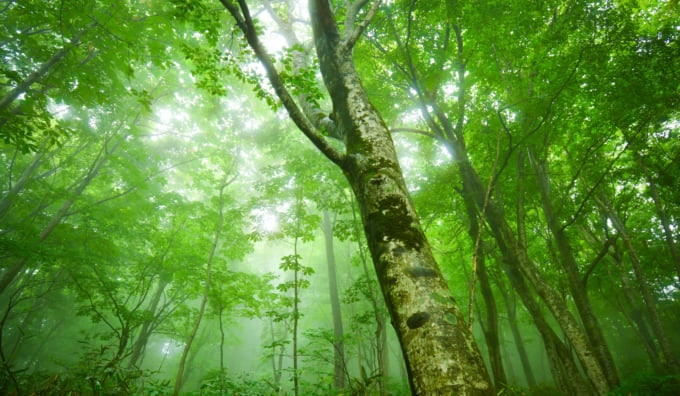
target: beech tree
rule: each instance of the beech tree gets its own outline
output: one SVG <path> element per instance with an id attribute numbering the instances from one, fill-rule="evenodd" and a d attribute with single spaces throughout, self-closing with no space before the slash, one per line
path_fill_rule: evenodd
<path id="1" fill-rule="evenodd" d="M 233 2 L 225 0 L 221 4 L 228 10 L 252 51 L 263 66 L 270 84 L 284 108 L 300 130 L 325 156 L 342 170 L 356 196 L 368 245 L 393 325 L 397 332 L 407 366 L 412 389 L 415 394 L 494 394 L 493 387 L 471 333 L 434 258 L 405 183 L 389 129 L 369 98 L 354 67 L 353 49 L 379 8 L 381 1 L 375 1 L 362 13 L 368 2 L 356 1 L 347 4 L 341 29 L 329 2 L 325 0 L 309 1 L 309 19 L 312 25 L 313 41 L 322 77 L 332 104 L 332 126 L 323 126 L 302 108 L 316 104 L 311 99 L 303 98 L 307 103 L 296 101 L 263 44 L 259 30 L 246 1 Z M 336 127 L 343 144 L 340 148 L 329 140 L 329 128 Z M 192 12 L 198 7 L 190 2 L 182 5 Z"/>
<path id="2" fill-rule="evenodd" d="M 139 394 L 194 394 L 493 394 L 531 394 L 538 390 L 566 394 L 678 394 L 680 336 L 673 330 L 680 319 L 678 239 L 680 211 L 680 7 L 669 1 L 503 1 L 463 2 L 426 0 L 277 0 L 17 1 L 0 1 L 0 284 L 0 394 L 98 393 Z"/>

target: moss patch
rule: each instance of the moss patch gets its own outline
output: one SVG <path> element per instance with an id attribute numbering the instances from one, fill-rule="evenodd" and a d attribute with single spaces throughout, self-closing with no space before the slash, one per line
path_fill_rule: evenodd
<path id="1" fill-rule="evenodd" d="M 408 204 L 403 196 L 398 194 L 389 194 L 378 202 L 378 210 L 372 216 L 371 220 L 376 222 L 377 230 L 390 240 L 400 241 L 405 248 L 421 249 L 423 242 L 423 237 L 417 228 L 413 226 L 414 222 L 409 213 L 408 208 Z"/>
<path id="2" fill-rule="evenodd" d="M 415 329 L 423 326 L 430 318 L 430 314 L 426 312 L 419 312 L 410 316 L 407 320 L 407 326 L 411 329 Z"/>

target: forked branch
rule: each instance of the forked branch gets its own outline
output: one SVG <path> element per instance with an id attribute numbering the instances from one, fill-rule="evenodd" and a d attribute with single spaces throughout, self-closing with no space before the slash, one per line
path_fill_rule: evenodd
<path id="1" fill-rule="evenodd" d="M 382 1 L 380 0 L 375 0 L 372 5 L 365 17 L 357 27 L 350 26 L 346 26 L 345 29 L 351 29 L 350 35 L 346 37 L 346 44 L 347 48 L 351 48 L 355 45 L 359 38 L 366 28 L 369 25 L 376 14 L 380 5 Z M 366 4 L 366 1 L 361 1 L 354 4 L 357 4 L 357 9 L 354 11 L 357 12 Z"/>
<path id="2" fill-rule="evenodd" d="M 287 112 L 295 124 L 316 147 L 327 157 L 336 164 L 341 165 L 344 160 L 344 154 L 331 145 L 325 138 L 310 122 L 305 116 L 285 86 L 278 72 L 275 67 L 271 57 L 267 52 L 261 42 L 258 36 L 247 5 L 244 0 L 238 0 L 238 6 L 231 0 L 220 0 L 223 5 L 229 12 L 235 20 L 237 25 L 244 35 L 249 45 L 265 69 L 268 79 Z"/>

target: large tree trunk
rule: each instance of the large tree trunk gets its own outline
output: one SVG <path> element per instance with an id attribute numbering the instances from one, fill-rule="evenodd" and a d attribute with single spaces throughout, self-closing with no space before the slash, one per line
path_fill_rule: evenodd
<path id="1" fill-rule="evenodd" d="M 283 83 L 270 58 L 260 42 L 245 1 L 239 1 L 238 5 L 228 0 L 221 0 L 222 4 L 228 9 L 245 35 L 248 42 L 264 66 L 272 86 L 294 122 L 316 147 L 343 170 L 357 199 L 367 241 L 392 323 L 396 330 L 407 365 L 412 391 L 417 394 L 439 394 L 490 395 L 495 393 L 472 335 L 433 256 L 405 184 L 390 133 L 380 114 L 370 102 L 354 67 L 352 49 L 366 24 L 344 25 L 346 37 L 342 37 L 327 0 L 310 0 L 310 12 L 316 49 L 323 78 L 333 103 L 333 114 L 339 131 L 344 138 L 345 153 L 335 149 L 302 113 Z M 367 14 L 375 14 L 377 1 Z"/>
<path id="2" fill-rule="evenodd" d="M 357 198 L 368 244 L 391 318 L 402 347 L 413 391 L 418 394 L 487 394 L 493 391 L 478 350 L 472 337 L 432 254 L 407 190 L 388 128 L 366 95 L 354 66 L 350 47 L 346 41 L 342 41 L 327 0 L 312 0 L 310 6 L 316 47 L 323 77 L 332 99 L 335 118 L 344 137 L 347 152 L 342 168 Z"/>

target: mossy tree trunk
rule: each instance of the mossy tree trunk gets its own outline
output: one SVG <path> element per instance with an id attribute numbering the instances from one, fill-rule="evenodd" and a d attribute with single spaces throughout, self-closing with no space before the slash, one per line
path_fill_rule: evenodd
<path id="1" fill-rule="evenodd" d="M 333 115 L 345 144 L 344 152 L 335 148 L 304 115 L 282 82 L 272 61 L 262 46 L 245 1 L 234 2 L 222 0 L 266 70 L 271 84 L 292 119 L 305 135 L 332 161 L 342 169 L 357 199 L 365 234 L 387 307 L 403 351 L 412 390 L 416 394 L 491 395 L 495 393 L 482 359 L 471 333 L 434 258 L 407 189 L 389 130 L 379 113 L 370 102 L 354 66 L 352 48 L 376 11 L 379 1 L 374 2 L 363 21 L 357 24 L 345 24 L 343 37 L 327 0 L 310 0 L 310 15 L 321 72 L 333 104 Z"/>

